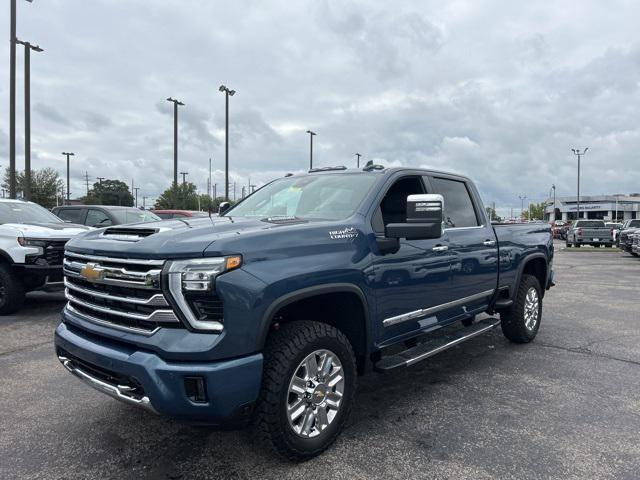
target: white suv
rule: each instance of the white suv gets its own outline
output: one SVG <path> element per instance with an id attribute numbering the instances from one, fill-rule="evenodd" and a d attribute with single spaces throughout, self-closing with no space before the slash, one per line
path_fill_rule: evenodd
<path id="1" fill-rule="evenodd" d="M 44 208 L 37 204 L 20 200 L 0 199 L 0 315 L 15 312 L 22 306 L 26 292 L 34 290 L 50 290 L 62 288 L 62 269 L 64 246 L 72 236 L 92 229 L 88 227 L 66 223 Z"/>

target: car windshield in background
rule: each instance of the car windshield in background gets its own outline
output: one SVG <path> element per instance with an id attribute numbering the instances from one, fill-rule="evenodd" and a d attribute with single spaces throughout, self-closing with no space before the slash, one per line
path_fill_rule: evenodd
<path id="1" fill-rule="evenodd" d="M 604 221 L 599 220 L 589 221 L 584 221 L 582 220 L 577 223 L 577 227 L 588 227 L 586 228 L 594 227 L 596 228 L 601 227 L 605 227 L 605 225 Z"/>
<path id="2" fill-rule="evenodd" d="M 273 217 L 294 217 L 308 220 L 313 219 L 336 220 L 348 218 L 354 213 L 377 178 L 375 175 L 328 174 L 299 177 L 289 177 L 277 180 L 257 191 L 228 212 L 224 216 L 258 217 L 262 218 Z"/>
<path id="3" fill-rule="evenodd" d="M 118 222 L 122 224 L 157 221 L 162 219 L 151 212 L 134 208 L 130 208 L 128 209 L 115 209 L 111 212 Z"/>
<path id="4" fill-rule="evenodd" d="M 37 204 L 16 202 L 9 202 L 5 203 L 0 203 L 0 224 L 11 223 L 21 223 L 25 224 L 36 223 L 63 223 L 62 220 L 44 208 Z"/>

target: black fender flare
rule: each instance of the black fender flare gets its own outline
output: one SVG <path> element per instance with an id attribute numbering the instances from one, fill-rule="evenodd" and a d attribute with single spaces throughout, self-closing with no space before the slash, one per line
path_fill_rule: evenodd
<path id="1" fill-rule="evenodd" d="M 282 308 L 297 301 L 319 295 L 330 293 L 353 293 L 357 295 L 361 302 L 364 314 L 365 332 L 365 360 L 368 364 L 371 348 L 371 325 L 370 325 L 368 304 L 364 292 L 357 285 L 350 283 L 332 283 L 308 287 L 293 291 L 283 295 L 274 300 L 266 310 L 261 319 L 257 341 L 256 350 L 261 351 L 264 347 L 269 331 L 271 325 L 271 321 L 275 313 Z"/>
<path id="2" fill-rule="evenodd" d="M 518 289 L 521 279 L 524 270 L 527 264 L 532 260 L 537 258 L 541 258 L 544 260 L 546 267 L 546 273 L 545 284 L 541 286 L 543 296 L 546 289 L 546 283 L 548 278 L 549 272 L 549 268 L 548 257 L 542 252 L 535 252 L 526 255 L 522 259 L 519 266 L 514 286 L 513 286 L 510 297 L 513 299 Z"/>

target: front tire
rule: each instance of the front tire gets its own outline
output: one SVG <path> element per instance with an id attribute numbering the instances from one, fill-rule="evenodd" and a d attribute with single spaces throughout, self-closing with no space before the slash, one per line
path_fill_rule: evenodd
<path id="1" fill-rule="evenodd" d="M 258 408 L 258 425 L 263 437 L 279 454 L 292 461 L 304 461 L 319 455 L 333 443 L 343 428 L 353 405 L 357 381 L 356 363 L 352 347 L 343 333 L 328 324 L 309 321 L 296 321 L 285 325 L 271 334 L 265 347 L 263 381 Z"/>
<path id="2" fill-rule="evenodd" d="M 501 313 L 501 326 L 504 336 L 509 340 L 515 343 L 528 343 L 534 339 L 538 331 L 540 324 L 542 312 L 542 303 L 541 288 L 537 278 L 533 275 L 523 274 L 521 280 L 513 305 Z"/>
<path id="3" fill-rule="evenodd" d="M 23 283 L 15 274 L 7 264 L 0 264 L 0 315 L 6 315 L 11 314 L 20 309 L 24 302 L 25 294 L 25 289 Z"/>

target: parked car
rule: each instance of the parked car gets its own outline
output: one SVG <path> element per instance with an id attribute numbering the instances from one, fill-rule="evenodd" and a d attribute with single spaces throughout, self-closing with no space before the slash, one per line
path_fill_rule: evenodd
<path id="1" fill-rule="evenodd" d="M 161 218 L 149 211 L 131 207 L 96 205 L 70 205 L 54 207 L 51 211 L 64 221 L 100 228 L 115 225 L 156 221 L 161 220 Z"/>
<path id="2" fill-rule="evenodd" d="M 619 234 L 617 240 L 618 247 L 622 250 L 627 252 L 632 253 L 631 246 L 629 239 L 629 235 L 637 230 L 635 229 L 640 229 L 640 219 L 632 219 L 624 222 Z"/>
<path id="3" fill-rule="evenodd" d="M 631 251 L 632 255 L 636 256 L 640 256 L 640 228 L 633 233 L 629 236 L 631 247 Z"/>
<path id="4" fill-rule="evenodd" d="M 613 236 L 612 229 L 605 226 L 604 220 L 577 220 L 567 232 L 566 247 L 574 246 L 579 247 L 583 245 L 591 245 L 595 247 L 599 247 L 603 245 L 610 248 L 613 244 Z"/>
<path id="5" fill-rule="evenodd" d="M 566 238 L 566 234 L 563 235 L 563 232 L 566 232 L 566 226 L 569 225 L 568 223 L 560 220 L 556 220 L 551 224 L 551 228 L 552 232 L 554 238 L 564 239 Z"/>
<path id="6" fill-rule="evenodd" d="M 191 210 L 179 210 L 155 209 L 150 211 L 162 219 L 183 218 L 194 217 L 198 217 L 209 216 L 208 212 L 197 211 Z"/>
<path id="7" fill-rule="evenodd" d="M 110 229 L 90 233 L 68 244 L 65 252 L 67 303 L 54 337 L 57 356 L 66 369 L 92 387 L 127 403 L 169 416 L 223 426 L 256 421 L 277 452 L 292 460 L 304 460 L 319 454 L 337 438 L 354 406 L 357 375 L 374 370 L 391 374 L 496 327 L 512 342 L 525 343 L 534 340 L 540 326 L 544 293 L 553 285 L 553 241 L 548 223 L 492 225 L 470 178 L 434 171 L 369 165 L 362 170 L 329 168 L 275 180 L 216 217 L 167 220 L 156 224 L 119 227 L 112 238 Z M 473 321 L 482 312 L 501 316 Z M 136 241 L 119 241 L 124 234 Z"/>
<path id="8" fill-rule="evenodd" d="M 62 267 L 64 246 L 70 237 L 91 230 L 84 226 L 65 223 L 46 209 L 35 203 L 18 200 L 0 199 L 0 315 L 13 313 L 21 307 L 27 292 L 37 290 L 53 290 L 62 288 Z"/>
<path id="9" fill-rule="evenodd" d="M 617 242 L 617 238 L 622 227 L 623 223 L 613 222 L 608 222 L 604 224 L 606 225 L 604 226 L 611 228 L 612 230 L 613 239 L 613 243 L 616 244 Z"/>

